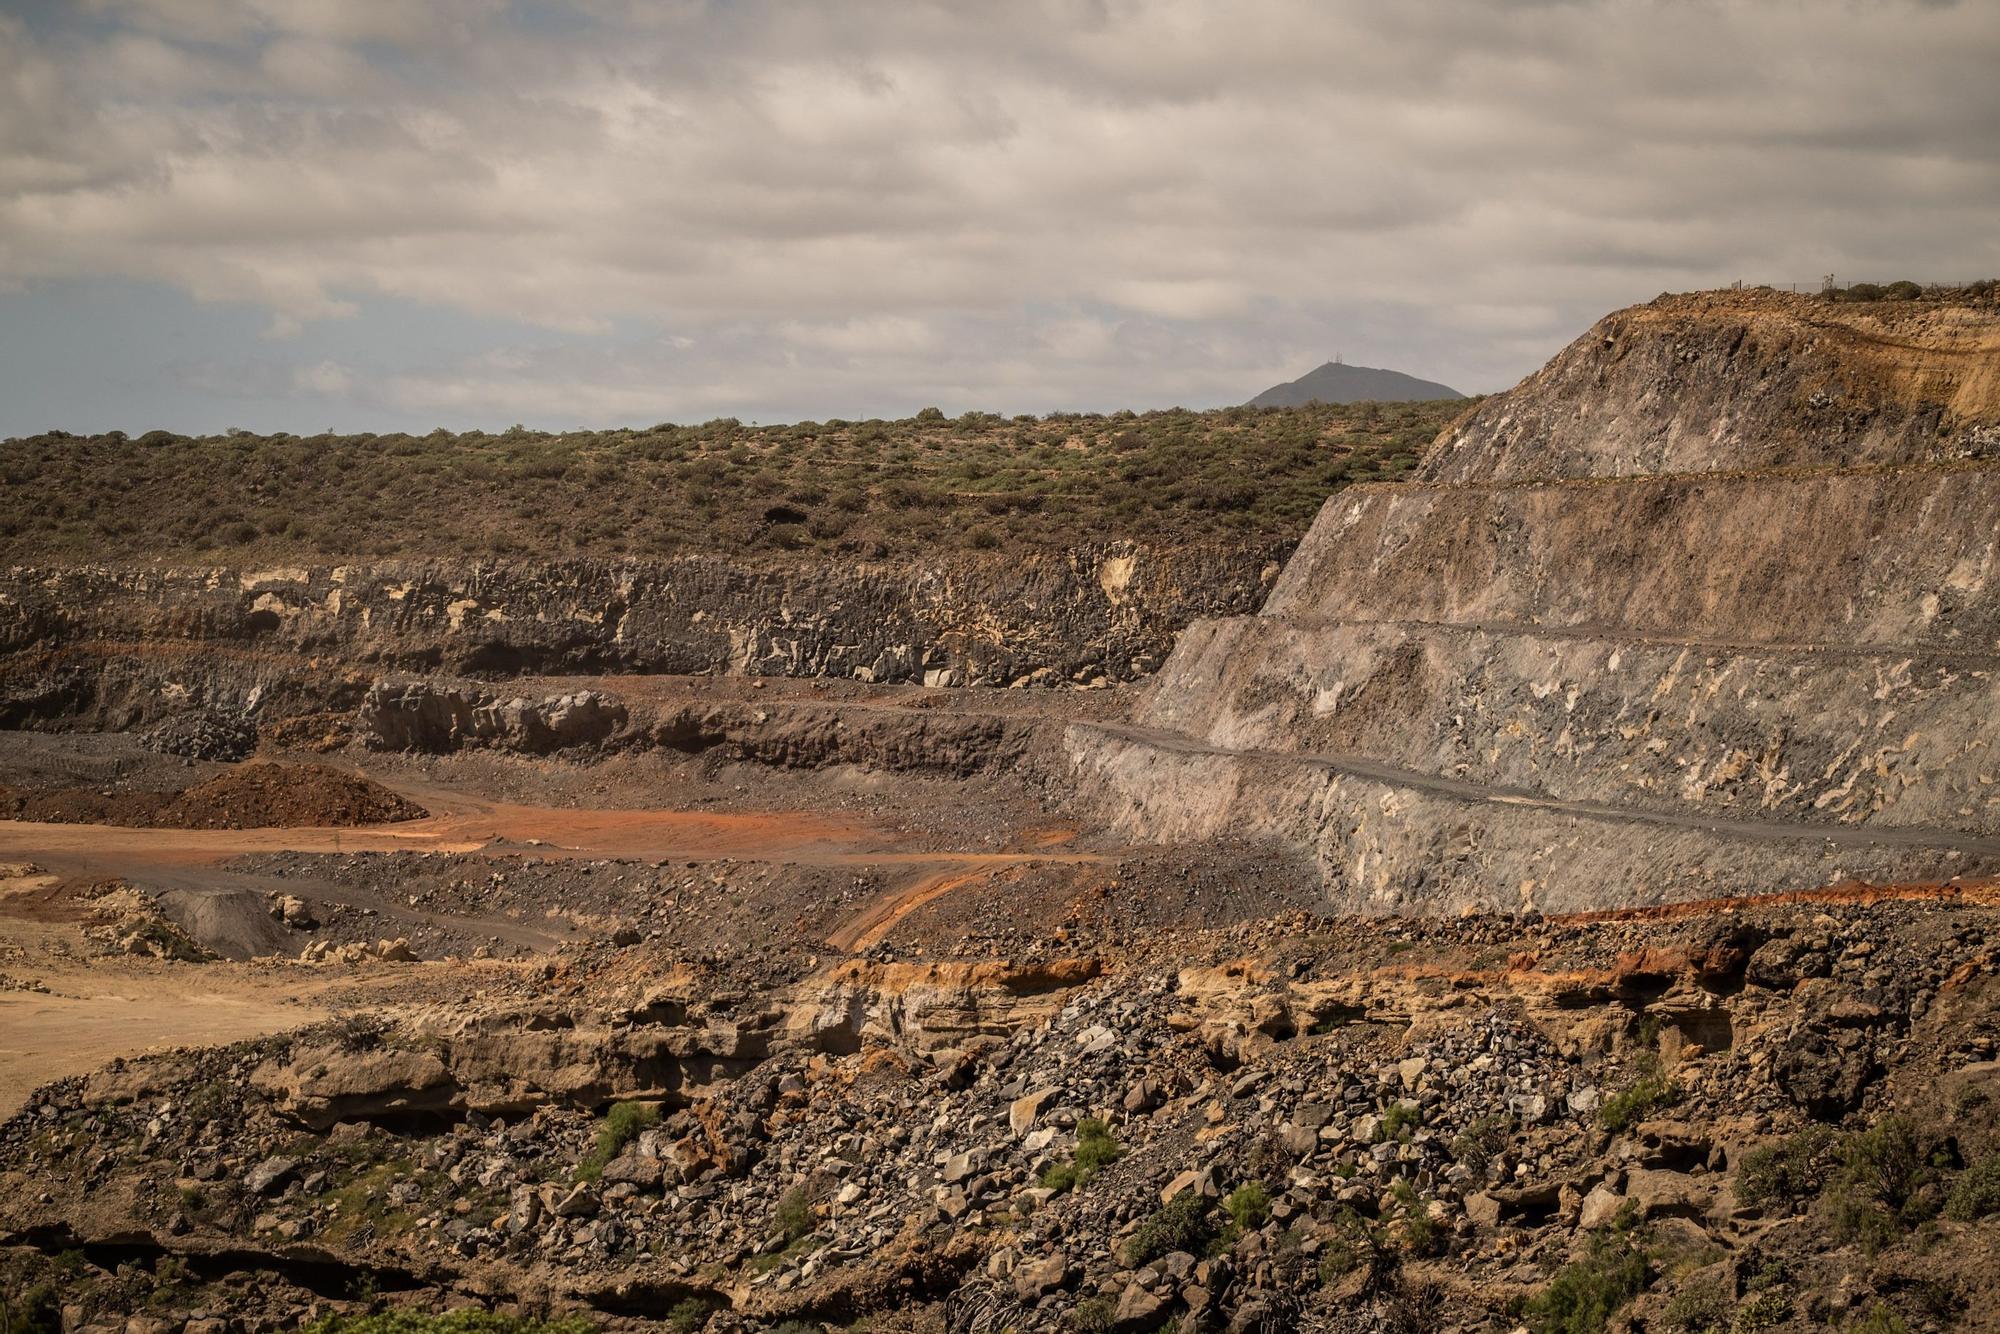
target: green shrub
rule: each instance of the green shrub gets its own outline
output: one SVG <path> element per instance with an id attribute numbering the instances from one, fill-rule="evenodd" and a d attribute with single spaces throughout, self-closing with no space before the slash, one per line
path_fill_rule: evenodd
<path id="1" fill-rule="evenodd" d="M 52 1282 L 39 1282 L 20 1291 L 8 1293 L 4 1307 L 0 1307 L 0 1334 L 59 1334 L 63 1327 L 58 1290 Z"/>
<path id="2" fill-rule="evenodd" d="M 1736 1196 L 1741 1203 L 1754 1207 L 1792 1212 L 1817 1198 L 1839 1154 L 1840 1136 L 1830 1127 L 1814 1125 L 1773 1145 L 1762 1146 L 1745 1155 L 1737 1173 Z"/>
<path id="3" fill-rule="evenodd" d="M 1734 1315 L 1733 1293 L 1728 1285 L 1717 1275 L 1703 1274 L 1694 1277 L 1679 1287 L 1668 1301 L 1662 1317 L 1663 1328 L 1678 1334 L 1707 1334 L 1730 1329 Z"/>
<path id="4" fill-rule="evenodd" d="M 1792 1318 L 1794 1312 L 1792 1303 L 1785 1293 L 1775 1291 L 1755 1292 L 1745 1298 L 1737 1308 L 1730 1326 L 1731 1334 L 1754 1334 L 1758 1331 L 1778 1327 Z"/>
<path id="5" fill-rule="evenodd" d="M 1378 1251 L 1375 1239 L 1364 1220 L 1349 1206 L 1343 1206 L 1334 1220 L 1332 1234 L 1322 1238 L 1318 1276 L 1323 1285 L 1332 1284 L 1363 1265 L 1373 1267 Z"/>
<path id="6" fill-rule="evenodd" d="M 698 1297 L 689 1297 L 677 1304 L 668 1312 L 667 1323 L 673 1334 L 697 1334 L 708 1322 L 711 1312 L 710 1304 Z"/>
<path id="7" fill-rule="evenodd" d="M 1070 1190 L 1081 1184 L 1082 1178 L 1078 1168 L 1071 1162 L 1070 1164 L 1049 1164 L 1041 1173 L 1037 1183 L 1042 1187 L 1060 1193 Z"/>
<path id="8" fill-rule="evenodd" d="M 1493 1155 L 1505 1147 L 1511 1134 L 1511 1127 L 1507 1118 L 1489 1114 L 1479 1118 L 1452 1139 L 1449 1149 L 1454 1159 L 1478 1173 L 1485 1173 Z"/>
<path id="9" fill-rule="evenodd" d="M 1426 1202 L 1406 1179 L 1398 1178 L 1392 1183 L 1391 1192 L 1399 1207 L 1399 1214 L 1404 1227 L 1406 1241 L 1410 1249 L 1419 1254 L 1428 1253 L 1435 1241 L 1436 1226 L 1431 1220 Z"/>
<path id="10" fill-rule="evenodd" d="M 1594 1235 L 1585 1254 L 1558 1271 L 1547 1287 L 1527 1304 L 1526 1313 L 1528 1326 L 1537 1334 L 1599 1334 L 1617 1312 L 1645 1290 L 1648 1280 L 1648 1260 L 1631 1236 L 1616 1232 Z"/>
<path id="11" fill-rule="evenodd" d="M 1614 1133 L 1620 1133 L 1643 1120 L 1656 1110 L 1673 1105 L 1679 1101 L 1682 1091 L 1662 1072 L 1657 1057 L 1649 1054 L 1640 1062 L 1638 1075 L 1633 1082 L 1617 1094 L 1606 1100 L 1599 1111 L 1600 1125 Z"/>
<path id="12" fill-rule="evenodd" d="M 1124 1245 L 1124 1258 L 1129 1266 L 1136 1267 L 1173 1252 L 1202 1253 L 1214 1236 L 1211 1217 L 1212 1205 L 1194 1187 L 1184 1190 L 1132 1233 Z"/>
<path id="13" fill-rule="evenodd" d="M 1939 1174 L 1926 1152 L 1913 1124 L 1903 1116 L 1890 1114 L 1865 1131 L 1848 1136 L 1842 1147 L 1840 1168 L 1825 1195 L 1835 1235 L 1843 1241 L 1858 1241 L 1871 1251 L 1892 1243 L 1906 1230 L 1934 1216 L 1942 1203 Z"/>
<path id="14" fill-rule="evenodd" d="M 802 1187 L 794 1186 L 782 1195 L 776 1207 L 775 1215 L 778 1228 L 788 1244 L 796 1243 L 810 1233 L 814 1226 L 814 1219 L 806 1193 Z"/>
<path id="15" fill-rule="evenodd" d="M 1039 1179 L 1041 1187 L 1062 1192 L 1086 1184 L 1104 1167 L 1122 1157 L 1125 1151 L 1112 1135 L 1108 1124 L 1100 1118 L 1084 1118 L 1077 1126 L 1077 1142 L 1070 1164 L 1054 1164 L 1044 1169 Z"/>
<path id="16" fill-rule="evenodd" d="M 1260 1183 L 1252 1181 L 1239 1186 L 1224 1199 L 1223 1207 L 1238 1228 L 1249 1232 L 1261 1228 L 1270 1217 L 1270 1200 L 1265 1187 Z"/>
<path id="17" fill-rule="evenodd" d="M 1404 1139 L 1407 1131 L 1422 1124 L 1422 1110 L 1415 1105 L 1398 1102 L 1388 1108 L 1381 1118 L 1376 1135 L 1377 1143 Z"/>
<path id="18" fill-rule="evenodd" d="M 1071 1312 L 1066 1322 L 1066 1328 L 1073 1334 L 1107 1334 L 1116 1326 L 1116 1308 L 1109 1299 L 1101 1296 L 1091 1298 L 1079 1303 Z"/>
<path id="19" fill-rule="evenodd" d="M 594 1146 L 576 1170 L 576 1179 L 580 1181 L 597 1181 L 603 1170 L 630 1142 L 659 1119 L 659 1109 L 651 1103 L 623 1102 L 614 1105 L 608 1112 L 598 1131 Z"/>
<path id="20" fill-rule="evenodd" d="M 1952 1185 L 1943 1208 L 1943 1216 L 1954 1221 L 1971 1222 L 2000 1212 L 2000 1150 L 1981 1159 L 1962 1173 Z"/>
<path id="21" fill-rule="evenodd" d="M 1077 1125 L 1078 1140 L 1074 1156 L 1075 1164 L 1087 1178 L 1124 1155 L 1124 1149 L 1113 1136 L 1107 1123 L 1100 1118 L 1085 1118 Z"/>

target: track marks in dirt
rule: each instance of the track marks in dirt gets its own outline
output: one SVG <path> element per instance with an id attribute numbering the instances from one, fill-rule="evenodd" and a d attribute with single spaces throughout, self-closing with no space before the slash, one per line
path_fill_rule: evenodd
<path id="1" fill-rule="evenodd" d="M 1006 879 L 1018 874 L 1017 868 L 999 868 L 984 866 L 968 871 L 950 871 L 924 877 L 905 889 L 878 898 L 860 913 L 827 937 L 828 945 L 845 952 L 862 952 L 880 942 L 909 915 L 951 892 L 980 881 Z"/>

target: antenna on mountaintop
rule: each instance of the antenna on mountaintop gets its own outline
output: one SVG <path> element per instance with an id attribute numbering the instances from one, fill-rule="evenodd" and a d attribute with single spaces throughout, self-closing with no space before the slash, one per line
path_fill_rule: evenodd
<path id="1" fill-rule="evenodd" d="M 1340 365 L 1344 364 L 1344 354 L 1337 352 L 1334 361 L 1336 365 Z"/>

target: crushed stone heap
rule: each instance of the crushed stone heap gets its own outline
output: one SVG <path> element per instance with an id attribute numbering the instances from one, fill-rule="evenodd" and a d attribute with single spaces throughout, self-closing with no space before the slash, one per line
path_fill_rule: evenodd
<path id="1" fill-rule="evenodd" d="M 1122 829 L 1154 838 L 1267 837 L 1308 849 L 1336 906 L 1368 912 L 1571 911 L 1802 888 L 1848 878 L 1930 880 L 2000 867 L 2000 306 L 1933 302 L 1851 305 L 1769 292 L 1673 295 L 1609 316 L 1515 389 L 1484 401 L 1441 435 L 1412 482 L 1357 486 L 1329 500 L 1258 615 L 1199 621 L 1184 633 L 1133 726 L 1074 725 L 1066 742 L 1080 779 Z"/>

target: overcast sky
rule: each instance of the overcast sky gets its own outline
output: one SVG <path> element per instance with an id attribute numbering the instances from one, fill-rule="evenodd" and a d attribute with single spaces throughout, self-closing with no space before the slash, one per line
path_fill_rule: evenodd
<path id="1" fill-rule="evenodd" d="M 0 436 L 41 430 L 412 429 L 905 415 L 923 405 L 1016 412 L 1233 403 L 1338 354 L 1482 392 L 1506 387 L 1609 309 L 1673 289 L 1819 278 L 1958 280 L 2000 274 L 2000 1 L 1152 0 L 507 3 L 496 0 L 0 0 Z"/>

